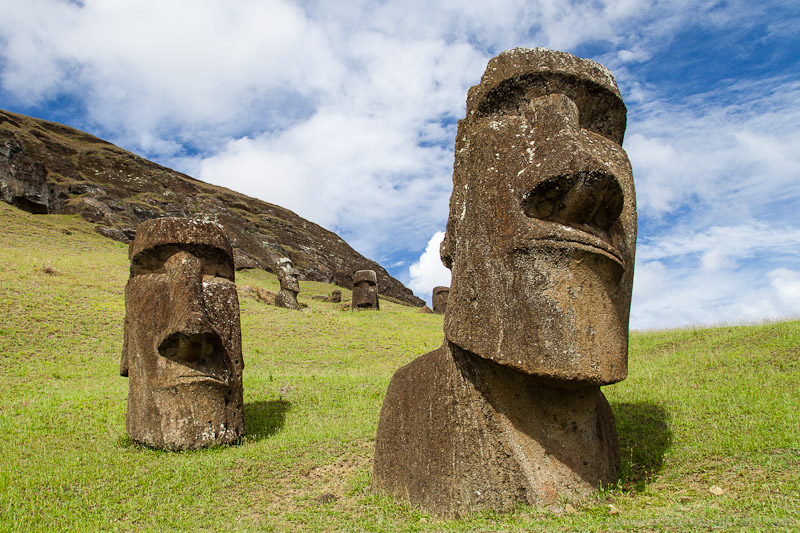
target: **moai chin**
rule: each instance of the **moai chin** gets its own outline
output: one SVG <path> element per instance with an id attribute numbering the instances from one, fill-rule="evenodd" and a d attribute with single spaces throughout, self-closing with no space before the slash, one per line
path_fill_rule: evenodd
<path id="1" fill-rule="evenodd" d="M 466 119 L 459 121 L 449 219 L 440 254 L 453 273 L 445 317 L 443 346 L 403 367 L 393 377 L 382 408 L 376 443 L 372 488 L 442 515 L 485 509 L 508 510 L 519 504 L 545 505 L 580 497 L 616 479 L 619 453 L 614 417 L 599 386 L 618 382 L 627 376 L 627 341 L 636 234 L 635 192 L 630 164 L 622 146 L 627 114 L 612 74 L 601 65 L 560 51 L 516 48 L 491 59 L 479 84 L 468 91 Z"/>
<path id="2" fill-rule="evenodd" d="M 360 270 L 353 273 L 353 285 L 351 309 L 358 310 L 379 310 L 379 305 L 377 281 L 377 276 L 375 270 Z"/>
<path id="3" fill-rule="evenodd" d="M 299 272 L 293 265 L 289 258 L 283 257 L 277 260 L 277 273 L 279 280 L 281 289 L 275 298 L 275 305 L 283 308 L 299 310 L 300 306 L 297 300 L 297 296 L 300 290 L 298 278 Z"/>
<path id="4" fill-rule="evenodd" d="M 432 295 L 432 300 L 433 312 L 436 314 L 444 314 L 446 309 L 449 295 L 449 287 L 445 286 L 438 286 L 433 288 Z"/>
<path id="5" fill-rule="evenodd" d="M 120 374 L 129 378 L 126 431 L 133 440 L 151 447 L 173 450 L 196 449 L 235 441 L 244 434 L 242 371 L 243 365 L 238 298 L 234 278 L 234 265 L 231 245 L 221 226 L 212 222 L 179 218 L 158 218 L 138 224 L 135 240 L 129 246 L 130 276 L 125 291 L 126 312 Z"/>

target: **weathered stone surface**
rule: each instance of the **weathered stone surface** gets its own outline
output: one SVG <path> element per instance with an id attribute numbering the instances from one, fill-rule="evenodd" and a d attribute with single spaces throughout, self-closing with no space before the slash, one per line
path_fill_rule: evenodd
<path id="1" fill-rule="evenodd" d="M 453 274 L 444 321 L 444 345 L 399 370 L 392 378 L 381 413 L 376 443 L 372 488 L 444 515 L 483 509 L 507 510 L 519 503 L 546 505 L 561 499 L 576 499 L 615 479 L 619 460 L 615 422 L 600 387 L 627 377 L 627 339 L 636 232 L 636 206 L 631 167 L 621 145 L 625 127 L 625 108 L 611 74 L 599 64 L 564 53 L 540 49 L 513 49 L 491 60 L 479 84 L 469 90 L 466 118 L 459 122 L 449 220 L 440 253 Z"/>
<path id="2" fill-rule="evenodd" d="M 469 90 L 467 117 L 459 123 L 450 210 L 446 235 L 441 247 L 443 260 L 452 265 L 452 283 L 444 326 L 447 338 L 471 352 L 540 377 L 583 385 L 602 385 L 617 382 L 627 376 L 627 338 L 636 233 L 635 194 L 630 164 L 621 144 L 625 126 L 625 109 L 611 74 L 599 64 L 561 52 L 514 49 L 492 59 L 479 85 Z"/>
<path id="3" fill-rule="evenodd" d="M 116 228 L 112 228 L 104 226 L 99 225 L 95 225 L 94 228 L 95 232 L 108 238 L 124 243 L 129 243 L 131 239 L 122 231 Z"/>
<path id="4" fill-rule="evenodd" d="M 358 270 L 353 275 L 353 280 L 352 301 L 351 308 L 355 310 L 379 310 L 379 305 L 377 285 L 377 276 L 375 270 Z"/>
<path id="5" fill-rule="evenodd" d="M 432 295 L 432 300 L 433 312 L 437 314 L 444 314 L 446 309 L 449 295 L 449 287 L 443 286 L 438 286 L 433 288 Z"/>
<path id="6" fill-rule="evenodd" d="M 443 347 L 417 359 L 399 370 L 392 379 L 381 411 L 373 472 L 373 488 L 439 514 L 456 515 L 480 509 L 509 510 L 518 504 L 549 505 L 561 499 L 579 498 L 589 490 L 615 479 L 619 456 L 615 425 L 609 405 L 598 387 L 572 390 L 541 386 L 533 383 L 529 375 L 471 354 L 446 341 Z"/>
<path id="7" fill-rule="evenodd" d="M 123 350 L 120 368 L 121 375 L 130 377 L 126 429 L 132 439 L 149 446 L 170 450 L 195 449 L 234 441 L 244 434 L 242 373 L 243 365 L 238 299 L 234 278 L 233 254 L 230 243 L 221 226 L 212 222 L 179 218 L 162 218 L 146 221 L 138 226 L 135 240 L 129 245 L 130 277 L 125 292 L 126 311 Z"/>
<path id="8" fill-rule="evenodd" d="M 64 192 L 57 185 L 48 183 L 46 167 L 41 163 L 29 157 L 21 143 L 17 139 L 13 138 L 0 145 L 0 199 L 25 211 L 35 214 L 46 214 L 50 212 L 50 205 Z"/>
<path id="9" fill-rule="evenodd" d="M 328 301 L 332 303 L 339 303 L 341 302 L 342 294 L 341 290 L 335 289 L 330 294 L 328 298 Z"/>
<path id="10" fill-rule="evenodd" d="M 247 297 L 270 305 L 274 305 L 275 300 L 277 293 L 259 287 L 247 286 L 242 286 L 238 287 L 239 297 Z"/>
<path id="11" fill-rule="evenodd" d="M 148 161 L 89 134 L 60 124 L 0 110 L 0 200 L 34 213 L 79 214 L 90 222 L 121 231 L 128 239 L 132 239 L 138 223 L 149 219 L 170 216 L 209 219 L 223 225 L 234 249 L 237 268 L 258 268 L 276 273 L 276 259 L 288 256 L 300 273 L 300 279 L 338 284 L 351 290 L 353 280 L 336 274 L 369 267 L 379 273 L 379 292 L 409 305 L 420 306 L 425 303 L 376 263 L 362 256 L 335 234 L 281 207 L 220 187 L 208 184 Z M 112 238 L 121 237 L 119 232 L 109 233 Z"/>
<path id="12" fill-rule="evenodd" d="M 281 288 L 275 299 L 275 306 L 296 310 L 300 310 L 300 306 L 297 300 L 297 296 L 300 290 L 298 278 L 299 273 L 294 267 L 290 259 L 286 257 L 277 259 L 277 274 Z"/>

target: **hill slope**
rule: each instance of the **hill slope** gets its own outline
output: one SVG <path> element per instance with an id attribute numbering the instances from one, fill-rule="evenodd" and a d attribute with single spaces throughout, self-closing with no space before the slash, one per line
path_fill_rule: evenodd
<path id="1" fill-rule="evenodd" d="M 173 454 L 135 446 L 125 435 L 126 380 L 118 375 L 124 316 L 123 289 L 128 276 L 126 246 L 98 235 L 78 216 L 34 216 L 0 204 L 0 484 L 0 531 L 699 531 L 798 531 L 800 522 L 800 321 L 751 326 L 632 333 L 629 379 L 604 389 L 616 416 L 621 446 L 621 482 L 571 507 L 520 508 L 507 515 L 484 514 L 444 521 L 369 493 L 370 473 L 379 410 L 391 375 L 397 368 L 442 343 L 442 318 L 388 302 L 377 313 L 352 313 L 310 296 L 329 293 L 331 285 L 303 281 L 300 299 L 309 308 L 290 312 L 241 295 L 246 437 L 236 446 Z M 276 290 L 276 277 L 258 269 L 236 273 L 237 284 Z"/>
<path id="2" fill-rule="evenodd" d="M 123 242 L 132 240 L 138 222 L 161 216 L 202 217 L 217 221 L 225 226 L 234 247 L 238 267 L 252 267 L 272 271 L 279 257 L 289 257 L 306 280 L 326 282 L 352 288 L 352 271 L 370 268 L 378 273 L 379 293 L 410 305 L 420 306 L 425 303 L 378 264 L 362 256 L 335 234 L 283 208 L 221 187 L 210 185 L 137 156 L 89 134 L 60 124 L 0 110 L 0 199 L 31 213 L 78 214 L 95 225 L 99 233 Z"/>

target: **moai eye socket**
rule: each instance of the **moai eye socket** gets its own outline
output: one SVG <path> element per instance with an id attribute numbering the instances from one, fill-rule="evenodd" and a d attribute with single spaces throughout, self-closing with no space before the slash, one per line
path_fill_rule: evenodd
<path id="1" fill-rule="evenodd" d="M 168 244 L 153 247 L 136 255 L 131 262 L 130 272 L 132 277 L 149 274 L 161 274 L 166 273 L 165 264 L 172 256 L 179 252 L 189 252 L 200 260 L 201 272 L 203 276 L 218 277 L 234 281 L 234 270 L 231 258 L 223 251 L 212 246 L 202 245 L 180 245 Z"/>
<path id="2" fill-rule="evenodd" d="M 559 93 L 565 95 L 575 103 L 578 109 L 580 127 L 609 139 L 617 144 L 622 145 L 626 123 L 626 107 L 618 95 L 594 82 L 565 74 L 546 72 L 548 73 L 527 74 L 505 80 L 489 91 L 478 106 L 478 114 L 483 116 L 494 115 L 510 115 L 521 114 L 521 110 L 531 101 L 542 96 Z"/>

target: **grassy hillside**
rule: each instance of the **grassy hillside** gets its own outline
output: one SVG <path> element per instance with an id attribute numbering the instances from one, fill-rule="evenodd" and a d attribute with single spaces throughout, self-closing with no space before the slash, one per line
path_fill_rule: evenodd
<path id="1" fill-rule="evenodd" d="M 605 390 L 617 417 L 622 447 L 622 481 L 580 504 L 543 509 L 522 507 L 507 515 L 482 514 L 455 521 L 443 521 L 371 494 L 368 489 L 378 410 L 393 370 L 441 343 L 441 316 L 418 314 L 416 309 L 384 302 L 379 313 L 349 313 L 309 296 L 328 293 L 333 286 L 303 282 L 300 300 L 310 306 L 301 313 L 280 309 L 241 296 L 247 438 L 237 446 L 173 454 L 134 445 L 124 433 L 127 380 L 118 375 L 127 270 L 126 246 L 96 235 L 88 224 L 75 217 L 28 214 L 0 204 L 0 530 L 398 530 L 616 530 L 799 529 L 800 518 L 800 322 L 632 334 L 629 379 Z M 237 273 L 237 283 L 277 290 L 276 278 L 262 271 Z"/>

